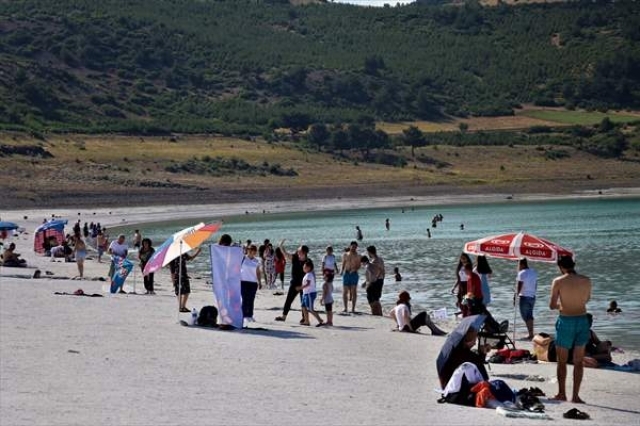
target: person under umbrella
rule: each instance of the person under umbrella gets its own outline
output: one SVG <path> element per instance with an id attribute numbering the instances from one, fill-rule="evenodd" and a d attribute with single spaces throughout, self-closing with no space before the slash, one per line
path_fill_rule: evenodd
<path id="1" fill-rule="evenodd" d="M 442 388 L 445 388 L 456 369 L 465 362 L 469 362 L 475 365 L 485 381 L 489 379 L 485 364 L 486 353 L 490 350 L 490 345 L 485 345 L 480 347 L 478 352 L 471 351 L 477 340 L 478 332 L 486 319 L 486 315 L 472 315 L 464 318 L 452 332 L 448 336 L 440 352 L 436 361 L 436 366 L 439 379 Z"/>
<path id="2" fill-rule="evenodd" d="M 203 222 L 175 233 L 171 236 L 161 245 L 156 250 L 148 260 L 142 274 L 147 275 L 155 272 L 164 266 L 170 265 L 172 279 L 176 290 L 179 312 L 190 312 L 186 306 L 186 302 L 188 298 L 188 293 L 185 297 L 185 291 L 190 292 L 189 278 L 186 269 L 186 261 L 194 259 L 200 252 L 199 246 L 222 226 L 222 222 L 214 223 L 205 225 Z M 193 250 L 196 250 L 192 256 L 187 253 Z"/>
<path id="3" fill-rule="evenodd" d="M 191 291 L 190 286 L 190 278 L 187 272 L 186 262 L 192 260 L 200 254 L 202 248 L 198 247 L 193 255 L 185 253 L 171 261 L 169 265 L 176 296 L 179 298 L 179 312 L 185 313 L 191 311 L 186 306 L 187 301 Z"/>
<path id="4" fill-rule="evenodd" d="M 6 231 L 13 231 L 19 228 L 18 227 L 14 222 L 0 221 L 0 240 L 5 240 L 8 236 L 8 232 Z M 3 244 L 3 243 L 4 242 L 0 241 L 0 248 L 2 248 Z M 0 261 L 1 259 L 2 255 L 1 257 L 0 255 Z"/>

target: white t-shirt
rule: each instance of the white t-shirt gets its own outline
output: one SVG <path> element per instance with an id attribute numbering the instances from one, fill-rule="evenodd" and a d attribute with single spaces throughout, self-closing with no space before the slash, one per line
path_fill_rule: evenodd
<path id="1" fill-rule="evenodd" d="M 336 260 L 335 255 L 331 254 L 330 255 L 326 254 L 325 253 L 322 260 L 323 268 L 332 270 L 336 271 Z"/>
<path id="2" fill-rule="evenodd" d="M 396 322 L 398 326 L 398 330 L 402 331 L 404 327 L 409 324 L 406 319 L 410 317 L 410 313 L 409 308 L 404 304 L 402 303 L 397 305 L 392 309 L 391 314 L 396 317 Z"/>
<path id="3" fill-rule="evenodd" d="M 257 269 L 260 263 L 259 259 L 254 257 L 253 259 L 245 256 L 242 262 L 241 269 L 241 281 L 245 281 L 250 282 L 257 283 Z"/>
<path id="4" fill-rule="evenodd" d="M 316 293 L 316 281 L 315 276 L 312 271 L 308 273 L 306 273 L 303 279 L 303 286 L 307 284 L 308 281 L 310 284 L 302 288 L 303 294 L 307 294 Z"/>
<path id="5" fill-rule="evenodd" d="M 465 282 L 469 279 L 468 278 L 466 271 L 464 267 L 462 267 L 458 272 L 459 277 L 460 281 Z"/>
<path id="6" fill-rule="evenodd" d="M 115 240 L 113 241 L 112 241 L 109 247 L 110 250 L 113 255 L 119 256 L 123 257 L 127 255 L 128 250 L 128 246 L 127 243 L 120 244 Z"/>
<path id="7" fill-rule="evenodd" d="M 537 273 L 533 269 L 530 268 L 519 271 L 517 277 L 517 281 L 523 283 L 520 291 L 519 296 L 530 297 L 535 297 L 537 288 Z"/>

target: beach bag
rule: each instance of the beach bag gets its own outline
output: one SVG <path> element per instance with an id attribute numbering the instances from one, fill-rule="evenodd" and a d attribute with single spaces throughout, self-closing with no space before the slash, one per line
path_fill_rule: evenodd
<path id="1" fill-rule="evenodd" d="M 469 362 L 465 362 L 458 367 L 453 373 L 444 390 L 442 396 L 438 402 L 443 403 L 451 403 L 460 405 L 471 406 L 475 406 L 475 393 L 471 392 L 471 388 L 476 384 L 485 381 L 477 366 Z"/>
<path id="2" fill-rule="evenodd" d="M 209 305 L 203 307 L 200 311 L 197 320 L 197 325 L 204 327 L 216 327 L 217 325 L 218 309 L 214 306 Z"/>
<path id="3" fill-rule="evenodd" d="M 505 363 L 513 363 L 518 361 L 527 360 L 531 358 L 531 354 L 528 350 L 520 349 L 516 349 L 510 350 L 512 349 L 505 348 L 496 352 L 496 356 L 497 355 L 503 358 Z"/>
<path id="4" fill-rule="evenodd" d="M 491 394 L 499 401 L 502 402 L 508 401 L 515 402 L 516 396 L 511 387 L 507 383 L 502 380 L 496 379 L 489 381 Z"/>

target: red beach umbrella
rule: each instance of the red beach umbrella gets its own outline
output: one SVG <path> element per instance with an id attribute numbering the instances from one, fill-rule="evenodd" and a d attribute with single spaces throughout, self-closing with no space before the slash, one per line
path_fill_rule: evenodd
<path id="1" fill-rule="evenodd" d="M 492 236 L 465 243 L 463 250 L 466 254 L 478 255 L 511 260 L 517 260 L 521 258 L 527 258 L 528 260 L 546 262 L 556 262 L 560 256 L 569 256 L 574 257 L 574 253 L 568 249 L 562 247 L 548 240 L 523 232 L 518 232 Z M 515 343 L 516 325 L 516 311 L 514 306 L 513 337 Z"/>
<path id="2" fill-rule="evenodd" d="M 515 260 L 522 258 L 526 258 L 533 261 L 552 262 L 556 262 L 559 257 L 565 255 L 574 256 L 573 252 L 550 241 L 524 232 L 510 233 L 482 238 L 477 240 L 465 243 L 463 251 L 468 254 L 479 255 L 483 255 L 496 258 Z"/>

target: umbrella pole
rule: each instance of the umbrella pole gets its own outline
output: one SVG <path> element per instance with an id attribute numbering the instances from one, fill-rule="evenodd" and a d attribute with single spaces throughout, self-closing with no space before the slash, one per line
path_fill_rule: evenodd
<path id="1" fill-rule="evenodd" d="M 517 312 L 516 307 L 517 293 L 517 289 L 518 287 L 517 282 L 517 280 L 515 285 L 514 292 L 514 296 L 513 300 L 514 310 L 513 331 L 513 335 L 512 339 L 515 347 L 516 337 L 516 328 Z"/>

